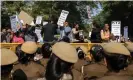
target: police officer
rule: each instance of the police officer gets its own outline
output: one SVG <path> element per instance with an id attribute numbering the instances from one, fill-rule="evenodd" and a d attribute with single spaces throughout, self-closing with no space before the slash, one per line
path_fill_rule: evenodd
<path id="1" fill-rule="evenodd" d="M 7 80 L 11 77 L 10 74 L 11 71 L 13 67 L 13 63 L 17 61 L 18 59 L 18 58 L 13 51 L 12 51 L 8 49 L 2 48 L 1 51 L 1 77 L 3 80 Z"/>
<path id="2" fill-rule="evenodd" d="M 130 51 L 130 54 L 131 58 L 130 63 L 127 68 L 127 72 L 128 70 L 129 75 L 133 76 L 133 43 L 131 42 L 127 42 L 124 44 L 129 51 Z"/>
<path id="3" fill-rule="evenodd" d="M 129 76 L 127 72 L 123 70 L 124 68 L 128 66 L 127 59 L 129 55 L 130 57 L 130 54 L 128 50 L 127 50 L 125 46 L 119 43 L 109 43 L 104 45 L 103 44 L 103 48 L 105 53 L 105 60 L 107 65 L 108 71 L 109 72 L 106 72 L 105 76 L 97 79 L 95 80 L 133 80 L 133 77 Z"/>
<path id="4" fill-rule="evenodd" d="M 104 54 L 103 49 L 101 45 L 96 44 L 92 46 L 90 50 L 90 55 L 91 53 L 92 60 L 91 64 L 87 65 L 84 66 L 84 77 L 89 77 L 87 78 L 96 77 L 100 77 L 104 76 L 104 75 L 107 71 L 107 69 L 104 62 Z"/>
<path id="5" fill-rule="evenodd" d="M 23 43 L 21 47 L 21 50 L 19 54 L 21 56 L 17 56 L 19 57 L 19 64 L 14 65 L 13 70 L 15 71 L 19 69 L 23 71 L 24 71 L 25 75 L 26 73 L 27 78 L 31 80 L 36 78 L 40 78 L 44 77 L 44 72 L 45 70 L 43 66 L 33 61 L 34 55 L 35 51 L 36 53 L 37 48 L 38 48 L 36 43 L 31 41 L 26 41 L 28 42 Z M 21 75 L 17 74 L 15 75 L 19 76 Z"/>
<path id="6" fill-rule="evenodd" d="M 78 58 L 78 61 L 74 64 L 73 68 L 72 73 L 73 71 L 74 80 L 82 80 L 83 79 L 82 66 L 85 66 L 83 65 L 88 64 L 89 61 L 86 60 L 86 56 L 88 53 L 88 49 L 84 46 L 80 46 L 76 48 L 79 60 Z"/>
<path id="7" fill-rule="evenodd" d="M 19 70 L 17 70 L 17 71 L 13 73 L 12 71 L 13 67 L 13 63 L 15 63 L 18 59 L 18 58 L 14 52 L 8 49 L 2 48 L 1 51 L 1 79 L 4 80 L 11 80 L 9 79 L 16 80 L 27 80 L 27 78 L 23 72 Z M 16 72 L 19 74 L 21 74 L 21 76 L 17 77 L 16 77 L 13 75 L 17 73 Z"/>

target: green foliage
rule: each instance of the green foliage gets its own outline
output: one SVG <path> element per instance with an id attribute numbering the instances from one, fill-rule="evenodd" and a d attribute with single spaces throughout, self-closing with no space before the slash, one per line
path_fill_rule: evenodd
<path id="1" fill-rule="evenodd" d="M 88 4 L 91 8 L 95 8 L 97 7 L 97 3 L 96 3 L 92 1 L 2 1 L 1 18 L 2 23 L 2 27 L 9 27 L 10 25 L 10 21 L 9 17 L 17 13 L 15 12 L 19 12 L 18 13 L 22 10 L 23 10 L 29 14 L 30 14 L 35 20 L 38 15 L 39 15 L 43 16 L 43 20 L 47 20 L 51 19 L 57 21 L 59 16 L 60 16 L 61 11 L 64 10 L 65 10 L 69 11 L 69 15 L 68 16 L 67 21 L 71 23 L 78 22 L 80 24 L 82 29 L 86 29 L 84 28 L 84 24 L 83 19 L 87 19 L 88 18 L 87 16 L 87 12 L 86 7 Z"/>
<path id="2" fill-rule="evenodd" d="M 103 24 L 107 23 L 111 24 L 111 21 L 115 21 L 116 20 L 121 21 L 122 25 L 120 26 L 122 27 L 121 30 L 123 34 L 123 27 L 125 26 L 129 26 L 129 36 L 133 36 L 133 34 L 131 30 L 133 30 L 132 26 L 133 26 L 132 20 L 133 22 L 133 16 L 132 18 L 133 14 L 133 1 L 107 1 L 105 2 L 101 2 L 101 3 L 103 10 L 101 13 L 94 17 L 94 20 L 99 24 L 97 25 L 103 26 Z"/>

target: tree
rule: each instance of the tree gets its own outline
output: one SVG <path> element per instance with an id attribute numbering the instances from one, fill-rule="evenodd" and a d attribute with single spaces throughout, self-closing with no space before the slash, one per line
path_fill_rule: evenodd
<path id="1" fill-rule="evenodd" d="M 133 31 L 132 33 L 133 27 L 132 28 L 133 24 L 132 22 L 133 20 L 133 1 L 107 1 L 105 2 L 101 2 L 102 8 L 103 6 L 103 11 L 98 15 L 94 17 L 95 21 L 96 19 L 97 21 L 100 26 L 104 24 L 104 23 L 108 23 L 111 24 L 111 21 L 115 21 L 116 20 L 121 21 L 122 25 L 121 23 L 121 31 L 123 35 L 123 28 L 126 26 L 130 27 L 129 28 L 129 36 L 132 36 L 133 38 Z"/>

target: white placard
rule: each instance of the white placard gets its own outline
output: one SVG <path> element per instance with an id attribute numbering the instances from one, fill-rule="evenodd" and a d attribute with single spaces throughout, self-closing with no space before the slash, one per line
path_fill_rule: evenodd
<path id="1" fill-rule="evenodd" d="M 17 30 L 17 18 L 15 14 L 14 16 L 10 16 L 10 19 L 12 31 L 16 32 Z"/>
<path id="2" fill-rule="evenodd" d="M 124 37 L 127 42 L 128 40 L 128 26 L 125 26 L 124 29 Z"/>
<path id="3" fill-rule="evenodd" d="M 41 24 L 42 18 L 42 16 L 37 16 L 36 20 L 36 24 Z"/>
<path id="4" fill-rule="evenodd" d="M 41 29 L 37 29 L 36 27 L 35 32 L 38 38 L 38 41 L 36 42 L 42 42 L 43 40 L 43 39 L 41 35 Z"/>
<path id="5" fill-rule="evenodd" d="M 59 26 L 63 26 L 63 24 L 66 20 L 67 17 L 69 13 L 68 11 L 62 10 L 62 11 L 59 18 L 57 23 Z"/>
<path id="6" fill-rule="evenodd" d="M 111 31 L 114 35 L 115 36 L 121 36 L 121 21 L 112 21 L 111 26 Z"/>

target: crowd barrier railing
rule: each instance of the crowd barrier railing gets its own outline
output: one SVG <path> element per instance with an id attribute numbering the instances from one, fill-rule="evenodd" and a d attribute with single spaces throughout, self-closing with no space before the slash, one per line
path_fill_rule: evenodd
<path id="1" fill-rule="evenodd" d="M 0 43 L 1 47 L 0 45 L 1 48 L 6 48 L 14 51 L 15 52 L 16 47 L 20 44 L 22 43 Z M 90 50 L 91 46 L 95 44 L 101 44 L 99 43 L 69 43 L 75 47 L 84 46 L 89 50 Z M 41 47 L 42 45 L 43 44 L 38 44 L 38 47 Z M 64 47 L 65 47 L 65 46 L 64 45 Z"/>

